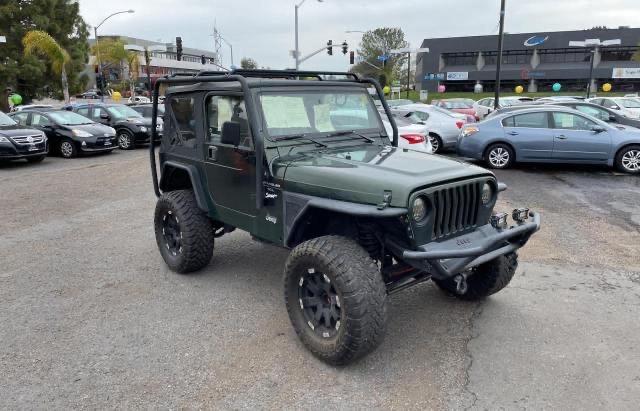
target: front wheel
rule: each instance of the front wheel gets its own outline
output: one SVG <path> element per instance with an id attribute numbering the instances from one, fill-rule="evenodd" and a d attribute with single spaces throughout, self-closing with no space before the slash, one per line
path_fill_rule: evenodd
<path id="1" fill-rule="evenodd" d="M 72 141 L 68 140 L 62 140 L 60 143 L 59 147 L 59 151 L 60 153 L 63 158 L 72 158 L 76 156 L 77 155 L 77 151 L 75 146 Z"/>
<path id="2" fill-rule="evenodd" d="M 117 139 L 119 148 L 123 150 L 130 150 L 134 148 L 134 139 L 133 135 L 130 131 L 125 129 L 122 129 L 117 132 Z"/>
<path id="3" fill-rule="evenodd" d="M 167 265 L 174 271 L 180 273 L 186 273 L 196 271 L 206 266 L 211 259 L 214 245 L 214 230 L 210 219 L 199 208 L 192 190 L 178 190 L 165 193 L 158 199 L 155 211 L 154 224 L 156 240 L 161 254 Z"/>
<path id="4" fill-rule="evenodd" d="M 624 148 L 616 155 L 615 162 L 616 167 L 621 171 L 632 174 L 640 174 L 640 145 L 633 145 Z"/>
<path id="5" fill-rule="evenodd" d="M 471 301 L 480 300 L 498 292 L 507 286 L 515 274 L 518 264 L 516 253 L 510 253 L 496 258 L 486 263 L 473 268 L 462 274 L 467 276 L 465 287 L 458 287 L 455 277 L 444 280 L 433 280 L 438 287 L 460 299 Z"/>
<path id="6" fill-rule="evenodd" d="M 299 245 L 291 252 L 285 267 L 285 300 L 288 313 L 294 329 L 303 343 L 316 357 L 330 364 L 341 365 L 352 362 L 366 355 L 379 345 L 384 336 L 386 317 L 386 288 L 378 269 L 365 250 L 349 238 L 334 236 L 326 236 L 310 240 Z"/>
<path id="7" fill-rule="evenodd" d="M 494 144 L 487 149 L 485 157 L 485 160 L 488 166 L 495 169 L 504 169 L 508 168 L 512 166 L 515 158 L 515 155 L 512 149 L 508 145 L 504 144 Z"/>

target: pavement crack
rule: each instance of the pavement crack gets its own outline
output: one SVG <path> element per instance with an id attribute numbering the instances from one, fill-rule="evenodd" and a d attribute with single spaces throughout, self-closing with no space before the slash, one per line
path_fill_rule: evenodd
<path id="1" fill-rule="evenodd" d="M 469 335 L 464 344 L 464 348 L 467 359 L 467 363 L 465 369 L 465 377 L 462 391 L 467 393 L 471 398 L 471 404 L 463 409 L 466 411 L 474 408 L 478 400 L 478 396 L 474 391 L 470 389 L 470 372 L 474 362 L 474 359 L 469 346 L 472 340 L 478 338 L 480 332 L 476 329 L 475 324 L 476 320 L 482 315 L 483 307 L 481 303 L 477 303 L 469 319 Z"/>

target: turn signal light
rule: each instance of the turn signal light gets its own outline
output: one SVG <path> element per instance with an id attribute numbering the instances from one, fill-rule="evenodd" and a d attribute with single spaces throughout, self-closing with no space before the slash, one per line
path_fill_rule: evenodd
<path id="1" fill-rule="evenodd" d="M 401 137 L 406 140 L 409 144 L 415 144 L 422 143 L 425 141 L 425 137 L 423 135 L 419 134 L 404 134 L 399 137 Z"/>

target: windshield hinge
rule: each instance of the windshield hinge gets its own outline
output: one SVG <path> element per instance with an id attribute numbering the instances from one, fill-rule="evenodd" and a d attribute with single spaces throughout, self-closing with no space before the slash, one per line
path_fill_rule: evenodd
<path id="1" fill-rule="evenodd" d="M 383 202 L 377 205 L 378 210 L 382 210 L 390 206 L 392 198 L 392 191 L 388 190 L 385 190 L 384 193 L 383 198 Z"/>

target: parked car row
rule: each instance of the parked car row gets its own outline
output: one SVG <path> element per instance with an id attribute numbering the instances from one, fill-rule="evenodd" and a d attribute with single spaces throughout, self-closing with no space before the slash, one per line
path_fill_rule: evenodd
<path id="1" fill-rule="evenodd" d="M 47 105 L 24 106 L 8 115 L 0 112 L 0 160 L 25 159 L 30 162 L 40 162 L 49 154 L 57 154 L 65 158 L 71 158 L 81 154 L 110 152 L 117 148 L 128 150 L 150 142 L 151 134 L 151 104 L 129 106 L 120 104 L 94 103 L 76 103 L 57 109 Z M 163 107 L 160 108 L 157 123 L 158 139 L 163 134 Z"/>

